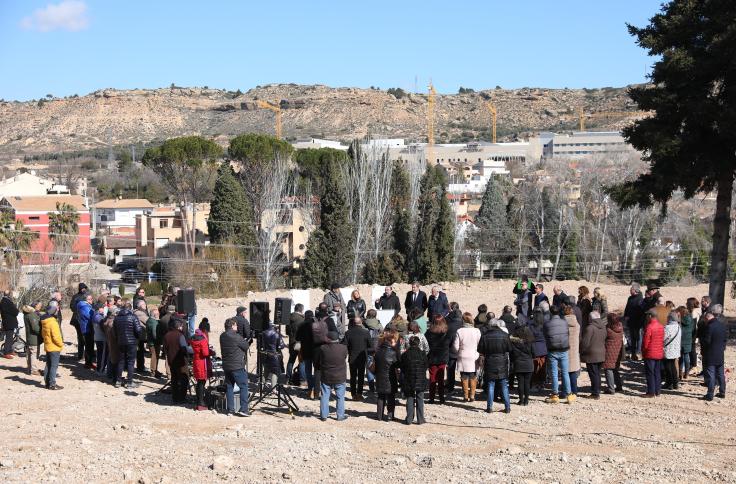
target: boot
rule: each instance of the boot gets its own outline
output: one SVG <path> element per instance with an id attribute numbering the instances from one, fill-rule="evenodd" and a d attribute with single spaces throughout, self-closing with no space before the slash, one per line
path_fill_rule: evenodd
<path id="1" fill-rule="evenodd" d="M 373 381 L 369 381 L 368 384 L 368 388 L 370 392 L 375 392 L 375 382 Z"/>
<path id="2" fill-rule="evenodd" d="M 471 379 L 470 382 L 469 400 L 470 402 L 474 402 L 475 401 L 475 397 L 477 385 L 477 379 Z"/>
<path id="3" fill-rule="evenodd" d="M 461 381 L 463 390 L 464 398 L 464 402 L 468 402 L 469 400 L 469 387 L 468 380 L 466 379 L 462 379 Z"/>
<path id="4" fill-rule="evenodd" d="M 384 410 L 385 405 L 383 399 L 379 398 L 377 402 L 377 420 L 381 421 L 383 420 Z"/>

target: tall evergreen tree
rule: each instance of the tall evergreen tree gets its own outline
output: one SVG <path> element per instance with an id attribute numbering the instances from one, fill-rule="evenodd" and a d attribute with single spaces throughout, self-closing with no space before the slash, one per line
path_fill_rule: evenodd
<path id="1" fill-rule="evenodd" d="M 214 243 L 230 242 L 251 247 L 255 244 L 255 233 L 252 207 L 241 184 L 237 179 L 233 170 L 228 162 L 223 162 L 218 169 L 218 177 L 215 183 L 209 218 L 207 223 L 210 237 Z"/>
<path id="2" fill-rule="evenodd" d="M 321 198 L 320 217 L 320 227 L 309 236 L 303 268 L 303 287 L 327 287 L 334 282 L 343 285 L 348 283 L 351 277 L 353 252 L 347 249 L 350 245 L 352 234 L 346 199 L 339 169 L 337 165 L 333 164 L 326 173 L 325 187 L 325 195 Z"/>
<path id="3" fill-rule="evenodd" d="M 709 293 L 714 303 L 723 303 L 727 270 L 733 185 L 736 172 L 736 138 L 733 127 L 736 123 L 736 53 L 736 3 L 732 0 L 674 0 L 665 4 L 645 28 L 629 27 L 629 31 L 650 55 L 657 58 L 650 76 L 652 84 L 633 88 L 628 92 L 640 109 L 655 113 L 624 129 L 623 134 L 627 141 L 644 155 L 644 159 L 650 163 L 650 170 L 633 181 L 624 183 L 613 190 L 614 199 L 624 207 L 636 205 L 649 206 L 656 202 L 665 205 L 676 191 L 682 191 L 687 199 L 699 193 L 716 192 Z"/>
<path id="4" fill-rule="evenodd" d="M 490 266 L 492 275 L 496 263 L 503 261 L 498 254 L 500 248 L 505 247 L 507 233 L 506 207 L 501 188 L 495 176 L 492 176 L 487 183 L 480 207 L 475 223 L 479 230 L 476 234 L 476 245 L 482 253 L 482 261 Z"/>
<path id="5" fill-rule="evenodd" d="M 415 278 L 425 283 L 454 279 L 454 269 L 453 265 L 455 224 L 453 213 L 446 196 L 446 182 L 444 174 L 439 167 L 429 166 L 423 176 L 420 184 L 419 211 L 419 226 L 416 233 L 413 256 L 413 274 Z"/>

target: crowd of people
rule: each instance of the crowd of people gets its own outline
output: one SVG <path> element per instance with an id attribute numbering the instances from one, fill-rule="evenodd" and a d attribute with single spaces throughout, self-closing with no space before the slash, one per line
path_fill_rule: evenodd
<path id="1" fill-rule="evenodd" d="M 480 392 L 489 414 L 498 401 L 506 414 L 511 412 L 511 392 L 516 392 L 519 406 L 529 405 L 531 394 L 543 395 L 545 403 L 574 402 L 580 393 L 578 378 L 584 364 L 591 383 L 586 397 L 596 399 L 625 390 L 625 380 L 634 380 L 634 370 L 622 372 L 621 361 L 644 359 L 645 398 L 656 398 L 664 390 L 678 390 L 681 382 L 702 374 L 706 391 L 703 399 L 725 398 L 726 384 L 724 356 L 728 334 L 721 304 L 711 304 L 710 297 L 690 298 L 680 307 L 665 299 L 653 285 L 644 292 L 634 282 L 623 314 L 610 311 L 602 289 L 579 286 L 577 297 L 567 295 L 555 285 L 551 301 L 542 286 L 522 277 L 513 287 L 514 302 L 497 316 L 481 303 L 475 315 L 463 310 L 435 285 L 428 296 L 415 282 L 405 297 L 403 311 L 399 297 L 389 285 L 371 309 L 356 289 L 345 303 L 338 285 L 334 283 L 314 312 L 297 303 L 284 330 L 269 320 L 257 333 L 251 330 L 246 307 L 238 307 L 234 316 L 226 320 L 219 341 L 220 360 L 224 376 L 226 408 L 232 415 L 249 416 L 248 352 L 256 340 L 265 385 L 276 386 L 283 376 L 287 384 L 304 388 L 308 399 L 320 399 L 320 419 L 327 420 L 331 395 L 335 395 L 337 420 L 346 420 L 345 403 L 348 384 L 351 398 L 361 402 L 369 393 L 376 402 L 376 419 L 395 421 L 398 399 L 405 399 L 405 423 L 425 423 L 424 404 L 445 404 L 460 386 L 463 402 L 474 402 Z M 194 388 L 196 411 L 209 409 L 205 397 L 216 354 L 210 342 L 211 327 L 206 317 L 194 328 L 193 315 L 176 311 L 176 288 L 171 288 L 157 307 L 148 307 L 144 289 L 139 287 L 132 299 L 111 295 L 107 290 L 94 295 L 83 282 L 70 301 L 71 323 L 77 334 L 76 360 L 96 376 L 116 387 L 137 388 L 136 374 L 169 381 L 174 404 L 185 404 L 190 387 Z M 63 347 L 61 307 L 63 294 L 54 291 L 49 301 L 38 301 L 18 309 L 9 291 L 0 298 L 0 314 L 5 334 L 3 358 L 13 358 L 12 337 L 20 310 L 24 314 L 28 374 L 42 375 L 47 389 L 58 390 L 58 367 Z M 379 322 L 377 310 L 394 312 L 389 324 Z M 701 356 L 700 374 L 693 373 Z M 43 348 L 45 368 L 39 367 Z M 285 366 L 282 351 L 289 352 Z"/>

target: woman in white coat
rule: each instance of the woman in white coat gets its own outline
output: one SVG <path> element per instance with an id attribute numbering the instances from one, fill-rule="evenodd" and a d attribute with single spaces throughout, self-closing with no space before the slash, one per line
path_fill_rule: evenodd
<path id="1" fill-rule="evenodd" d="M 477 350 L 479 342 L 481 338 L 481 333 L 479 329 L 474 327 L 474 321 L 472 315 L 467 312 L 463 314 L 463 327 L 458 329 L 455 340 L 453 342 L 453 349 L 457 354 L 457 369 L 461 374 L 461 379 L 464 395 L 464 401 L 469 402 L 474 401 L 477 384 L 477 362 L 479 355 Z"/>

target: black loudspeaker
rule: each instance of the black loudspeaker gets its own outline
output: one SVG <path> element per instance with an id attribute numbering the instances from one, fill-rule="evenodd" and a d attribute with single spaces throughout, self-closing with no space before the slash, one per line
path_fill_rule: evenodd
<path id="1" fill-rule="evenodd" d="M 195 293 L 194 289 L 181 289 L 177 292 L 176 299 L 176 308 L 178 313 L 183 314 L 193 314 L 195 309 Z"/>
<path id="2" fill-rule="evenodd" d="M 254 301 L 249 304 L 251 331 L 263 331 L 268 328 L 269 315 L 270 311 L 268 302 L 256 302 Z"/>
<path id="3" fill-rule="evenodd" d="M 275 298 L 275 305 L 274 324 L 279 325 L 288 325 L 290 319 L 292 304 L 292 300 L 289 298 Z"/>

